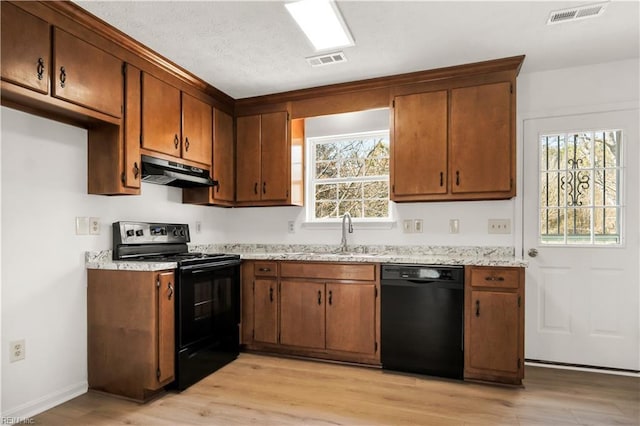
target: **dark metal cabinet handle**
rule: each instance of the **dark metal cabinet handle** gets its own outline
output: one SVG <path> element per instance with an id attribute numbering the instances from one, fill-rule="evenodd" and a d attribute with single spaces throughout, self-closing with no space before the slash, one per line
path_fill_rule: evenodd
<path id="1" fill-rule="evenodd" d="M 489 281 L 497 281 L 501 282 L 505 280 L 504 277 L 499 276 L 499 277 L 492 276 L 488 276 L 484 278 L 486 279 L 484 280 Z"/>
<path id="2" fill-rule="evenodd" d="M 330 289 L 329 293 L 329 297 L 328 299 L 329 305 L 332 305 L 332 292 Z"/>
<path id="3" fill-rule="evenodd" d="M 216 191 L 214 192 L 219 193 L 221 184 L 220 183 L 218 180 L 215 185 L 216 189 Z"/>
<path id="4" fill-rule="evenodd" d="M 174 136 L 174 145 L 177 150 L 178 147 L 180 142 L 179 141 L 178 135 L 176 133 Z"/>
<path id="5" fill-rule="evenodd" d="M 190 143 L 189 142 L 188 137 L 186 137 L 185 140 L 185 150 L 188 151 Z"/>
<path id="6" fill-rule="evenodd" d="M 168 299 L 171 300 L 174 292 L 174 288 L 171 283 L 170 281 L 168 284 L 169 295 L 168 293 Z"/>
<path id="7" fill-rule="evenodd" d="M 272 270 L 269 268 L 259 268 L 259 271 L 262 272 L 269 272 Z"/>
<path id="8" fill-rule="evenodd" d="M 459 171 L 456 171 L 456 185 L 459 186 L 460 184 L 460 175 Z"/>
<path id="9" fill-rule="evenodd" d="M 63 88 L 65 87 L 66 79 L 66 71 L 64 66 L 60 67 L 60 87 Z"/>
<path id="10" fill-rule="evenodd" d="M 269 292 L 270 303 L 274 301 L 273 296 L 273 288 L 270 287 Z"/>
<path id="11" fill-rule="evenodd" d="M 257 181 L 254 185 L 254 194 L 258 194 L 258 184 Z"/>
<path id="12" fill-rule="evenodd" d="M 319 289 L 318 294 L 318 299 L 317 301 L 318 305 L 321 305 L 322 301 L 321 297 L 322 293 Z"/>
<path id="13" fill-rule="evenodd" d="M 42 80 L 44 76 L 44 59 L 41 57 L 39 57 L 37 63 L 37 76 L 38 80 Z"/>
<path id="14" fill-rule="evenodd" d="M 263 186 L 262 190 L 263 194 L 266 194 L 266 182 L 263 182 Z"/>
<path id="15" fill-rule="evenodd" d="M 443 181 L 443 172 L 440 172 L 440 186 L 442 187 L 444 182 Z"/>
<path id="16" fill-rule="evenodd" d="M 480 313 L 480 304 L 479 300 L 476 300 L 476 311 L 475 313 L 476 317 L 479 317 Z"/>
<path id="17" fill-rule="evenodd" d="M 139 172 L 140 172 L 139 167 L 137 162 L 134 162 L 133 172 L 134 178 L 138 178 Z"/>

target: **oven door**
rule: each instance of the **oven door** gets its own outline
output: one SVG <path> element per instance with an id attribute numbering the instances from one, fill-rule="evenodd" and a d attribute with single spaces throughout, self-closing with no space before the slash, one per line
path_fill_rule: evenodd
<path id="1" fill-rule="evenodd" d="M 182 390 L 210 374 L 235 359 L 239 352 L 239 330 L 240 314 L 239 310 L 240 260 L 212 264 L 188 266 L 178 268 L 178 276 L 176 306 L 176 377 L 177 387 Z"/>

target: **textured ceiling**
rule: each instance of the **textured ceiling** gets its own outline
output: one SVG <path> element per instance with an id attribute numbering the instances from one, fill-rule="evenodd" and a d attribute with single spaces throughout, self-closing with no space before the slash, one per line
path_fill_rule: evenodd
<path id="1" fill-rule="evenodd" d="M 466 2 L 402 1 L 339 1 L 338 5 L 357 45 L 343 49 L 348 59 L 345 63 L 315 68 L 309 66 L 304 59 L 317 53 L 286 11 L 282 1 L 76 1 L 80 6 L 136 39 L 236 99 L 330 84 L 436 68 L 523 54 L 527 55 L 521 73 L 598 63 L 640 57 L 640 2 L 617 0 L 610 1 L 602 17 L 548 26 L 546 22 L 550 11 L 592 3 L 586 0 L 582 2 L 551 1 Z"/>

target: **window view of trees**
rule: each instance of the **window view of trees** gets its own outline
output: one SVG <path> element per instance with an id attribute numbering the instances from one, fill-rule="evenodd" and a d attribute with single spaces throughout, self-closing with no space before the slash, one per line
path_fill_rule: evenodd
<path id="1" fill-rule="evenodd" d="M 314 207 L 315 219 L 328 219 L 341 217 L 345 212 L 349 212 L 353 218 L 389 218 L 389 141 L 388 132 L 377 132 L 349 135 L 338 137 L 309 139 L 313 155 L 313 171 L 312 182 L 314 190 Z"/>
<path id="2" fill-rule="evenodd" d="M 551 244 L 620 244 L 620 215 L 621 203 L 619 197 L 621 181 L 621 142 L 622 132 L 618 130 L 604 130 L 593 132 L 579 132 L 568 134 L 543 135 L 540 139 L 540 164 L 541 168 L 540 181 L 540 228 L 541 242 Z"/>

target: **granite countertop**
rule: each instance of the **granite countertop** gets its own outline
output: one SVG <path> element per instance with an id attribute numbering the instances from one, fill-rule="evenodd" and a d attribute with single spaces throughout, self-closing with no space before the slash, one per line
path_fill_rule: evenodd
<path id="1" fill-rule="evenodd" d="M 339 245 L 307 245 L 297 244 L 293 245 L 275 244 L 191 244 L 188 249 L 193 252 L 216 253 L 230 253 L 239 254 L 243 260 L 274 260 L 338 262 L 396 263 L 442 265 L 465 265 L 490 266 L 527 267 L 528 261 L 515 257 L 513 247 L 453 246 L 389 246 L 383 245 L 349 246 L 347 253 L 338 253 Z M 112 260 L 112 251 L 87 252 L 85 256 L 86 269 L 132 270 L 137 271 L 155 271 L 177 268 L 176 262 L 148 262 L 116 261 Z"/>

